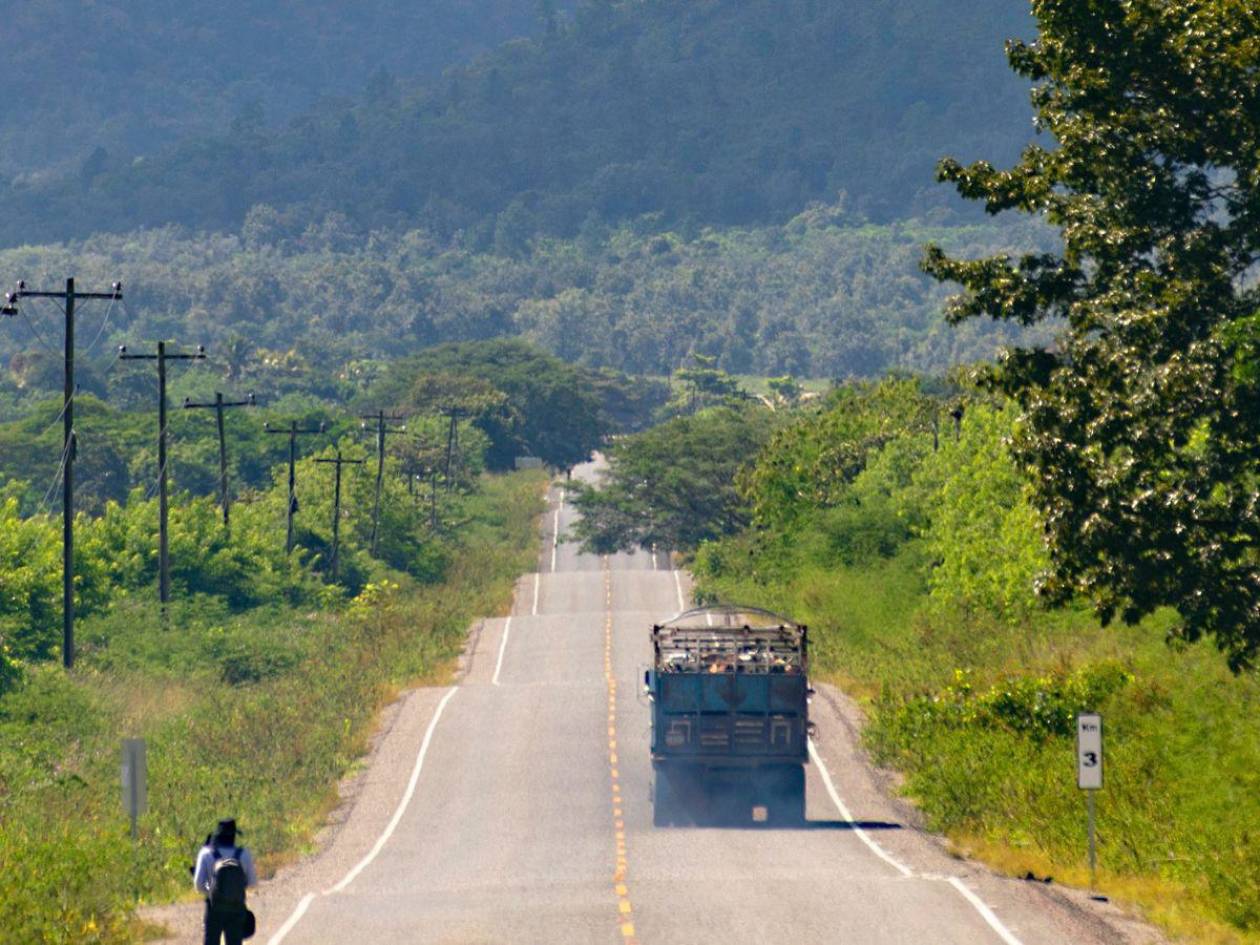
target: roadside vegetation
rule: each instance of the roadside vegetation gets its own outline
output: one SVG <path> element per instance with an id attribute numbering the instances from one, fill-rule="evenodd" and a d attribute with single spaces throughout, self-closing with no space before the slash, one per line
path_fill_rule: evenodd
<path id="1" fill-rule="evenodd" d="M 249 560 L 239 582 L 226 582 L 213 556 L 187 571 L 188 587 L 162 624 L 149 586 L 115 595 L 110 605 L 81 622 L 80 661 L 71 675 L 48 663 L 27 663 L 0 704 L 0 898 L 6 905 L 0 943 L 125 943 L 142 937 L 133 908 L 184 893 L 195 848 L 218 816 L 236 816 L 265 870 L 302 851 L 335 800 L 335 785 L 364 750 L 379 708 L 403 685 L 447 680 L 471 620 L 506 607 L 515 577 L 528 568 L 536 549 L 536 518 L 547 477 L 538 472 L 488 477 L 452 507 L 460 528 L 437 543 L 444 566 L 422 580 L 377 564 L 356 573 L 357 591 L 322 582 L 311 566 L 274 567 L 261 579 L 255 571 L 283 556 L 283 524 L 246 506 L 232 538 L 238 555 Z M 149 812 L 141 818 L 139 841 L 131 843 L 118 787 L 120 740 L 140 736 L 148 741 Z M 250 607 L 235 608 L 228 587 L 267 580 L 265 599 Z M 149 509 L 141 504 L 123 514 L 137 530 L 149 531 Z M 198 499 L 185 517 L 214 519 L 214 510 Z M 350 537 L 347 550 L 359 562 L 367 558 L 363 546 Z"/>
<path id="2" fill-rule="evenodd" d="M 1178 614 L 1164 609 L 1131 628 L 1102 628 L 1083 601 L 1048 612 L 1034 589 L 1048 562 L 1038 511 L 1006 445 L 1018 418 L 1014 405 L 943 383 L 929 393 L 914 379 L 891 379 L 878 384 L 840 387 L 796 412 L 768 438 L 769 409 L 754 408 L 727 453 L 738 474 L 713 459 L 701 465 L 696 429 L 735 422 L 730 407 L 708 407 L 690 425 L 668 424 L 614 446 L 607 489 L 578 498 L 596 514 L 585 534 L 597 548 L 632 545 L 666 532 L 686 551 L 701 601 L 735 601 L 780 610 L 810 625 L 814 673 L 858 697 L 869 717 L 865 743 L 878 761 L 906 773 L 905 792 L 915 800 L 932 828 L 945 832 L 958 847 L 1013 873 L 1087 884 L 1084 798 L 1074 783 L 1075 712 L 1101 710 L 1107 729 L 1107 784 L 1099 796 L 1100 887 L 1194 941 L 1260 942 L 1260 839 L 1248 826 L 1260 820 L 1260 679 L 1253 670 L 1235 675 L 1211 643 L 1169 643 Z M 646 466 L 667 464 L 651 490 L 627 492 Z M 670 524 L 704 511 L 706 527 L 680 531 Z M 698 496 L 726 496 L 722 509 L 696 501 Z M 962 408 L 956 436 L 952 411 Z"/>
<path id="3" fill-rule="evenodd" d="M 1086 708 L 1103 712 L 1107 735 L 1106 787 L 1099 793 L 1101 886 L 1191 941 L 1260 942 L 1260 456 L 1260 289 L 1254 277 L 1260 258 L 1260 81 L 1255 72 L 1260 10 L 1239 0 L 1172 0 L 1163 4 L 1033 0 L 1039 39 L 1007 47 L 1012 69 L 1032 83 L 1036 126 L 1048 134 L 1008 170 L 945 159 L 938 175 L 990 212 L 1019 211 L 1059 230 L 1057 251 L 968 259 L 941 245 L 926 248 L 924 270 L 963 289 L 946 308 L 953 324 L 994 321 L 1055 332 L 1055 344 L 1025 342 L 949 385 L 902 379 L 839 387 L 765 439 L 750 419 L 732 490 L 729 464 L 706 484 L 696 481 L 694 425 L 674 425 L 672 447 L 648 436 L 621 441 L 613 451 L 608 488 L 581 498 L 605 523 L 586 537 L 593 546 L 622 547 L 653 540 L 689 496 L 723 496 L 707 527 L 674 532 L 699 581 L 699 593 L 781 609 L 814 626 L 815 671 L 861 697 L 870 716 L 865 738 L 875 758 L 900 769 L 930 825 L 1016 874 L 1084 882 L 1084 804 L 1073 771 L 1073 716 Z M 657 471 L 661 497 L 636 487 L 645 456 L 678 456 L 678 475 Z"/>
<path id="4" fill-rule="evenodd" d="M 73 671 L 61 669 L 61 522 L 48 508 L 57 478 L 34 487 L 17 473 L 49 474 L 37 457 L 58 447 L 43 403 L 1 429 L 10 475 L 0 488 L 0 900 L 6 904 L 0 943 L 126 943 L 142 937 L 134 908 L 184 893 L 191 855 L 216 817 L 236 815 L 266 869 L 302 851 L 335 800 L 335 785 L 363 751 L 380 707 L 403 685 L 447 680 L 471 620 L 506 608 L 514 579 L 533 562 L 546 472 L 510 472 L 516 455 L 532 455 L 558 466 L 584 457 L 616 423 L 651 411 L 642 386 L 601 374 L 602 384 L 521 343 L 452 346 L 385 367 L 339 402 L 299 390 L 289 393 L 285 412 L 265 411 L 276 426 L 289 415 L 326 432 L 303 438 L 297 462 L 293 553 L 285 551 L 286 438 L 267 435 L 255 413 L 233 416 L 231 529 L 223 527 L 214 475 L 175 475 L 169 528 L 173 600 L 164 619 L 156 599 L 158 507 L 144 433 L 153 416 L 84 399 L 78 414 L 83 512 L 76 519 L 77 654 Z M 118 792 L 119 752 L 123 737 L 145 737 L 149 756 L 149 809 L 132 844 Z M 406 412 L 406 427 L 387 439 L 377 542 L 373 549 L 374 442 L 345 415 L 377 409 Z M 173 472 L 212 464 L 205 429 L 183 416 Z M 332 471 L 320 462 L 338 454 L 370 462 L 345 470 L 334 574 Z"/>

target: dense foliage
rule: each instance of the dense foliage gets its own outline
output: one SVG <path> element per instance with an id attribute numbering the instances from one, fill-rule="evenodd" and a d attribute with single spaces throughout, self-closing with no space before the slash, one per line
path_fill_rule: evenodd
<path id="1" fill-rule="evenodd" d="M 327 0 L 297 4 L 235 0 L 184 0 L 177 4 L 115 0 L 87 3 L 70 0 L 6 0 L 0 7 L 8 38 L 5 54 L 5 105 L 0 117 L 0 176 L 45 174 L 49 165 L 60 166 L 87 182 L 116 160 L 128 161 L 192 134 L 239 134 L 265 123 L 281 124 L 322 98 L 366 94 L 372 98 L 398 94 L 397 83 L 418 76 L 430 77 L 508 39 L 539 29 L 535 0 L 431 0 L 415 7 L 382 0 L 358 0 L 353 5 Z"/>
<path id="2" fill-rule="evenodd" d="M 257 204 L 298 212 L 304 226 L 338 210 L 365 228 L 421 222 L 443 233 L 472 230 L 485 245 L 516 246 L 533 231 L 575 234 L 587 219 L 618 221 L 659 212 L 667 219 L 729 224 L 784 220 L 810 203 L 846 192 L 854 209 L 879 221 L 921 214 L 950 199 L 930 186 L 931 164 L 945 150 L 1013 158 L 1028 134 L 1019 113 L 1025 91 L 1001 66 L 1001 43 L 1032 30 L 1026 11 L 1012 0 L 900 0 L 894 3 L 837 4 L 808 0 L 619 0 L 586 3 L 535 40 L 518 40 L 409 94 L 375 93 L 351 105 L 324 105 L 275 130 L 244 121 L 141 160 L 99 153 L 72 174 L 21 179 L 0 187 L 0 242 L 9 245 L 174 223 L 209 229 L 237 229 Z M 337 52 L 323 62 L 321 42 L 309 54 L 324 70 L 340 63 L 360 29 L 387 34 L 392 48 L 405 48 L 407 27 L 374 29 L 386 5 L 373 3 L 352 31 L 319 31 L 337 38 Z"/>
<path id="3" fill-rule="evenodd" d="M 691 354 L 713 355 L 728 372 L 810 377 L 876 376 L 895 366 L 939 373 L 952 363 L 986 358 L 1023 335 L 1015 328 L 974 323 L 951 330 L 938 315 L 948 293 L 916 270 L 922 242 L 932 239 L 959 253 L 1020 252 L 1041 247 L 1045 237 L 1036 225 L 941 227 L 918 223 L 868 227 L 836 206 L 818 206 L 777 227 L 668 232 L 595 226 L 572 241 L 538 240 L 520 254 L 483 253 L 419 229 L 399 234 L 363 232 L 336 215 L 306 228 L 277 213 L 254 212 L 238 234 L 193 234 L 167 229 L 65 244 L 0 251 L 0 282 L 23 278 L 33 286 L 55 285 L 71 271 L 85 290 L 123 279 L 125 299 L 111 310 L 102 302 L 81 308 L 81 383 L 86 391 L 137 404 L 152 399 L 144 378 L 113 363 L 114 345 L 158 336 L 206 346 L 236 389 L 253 389 L 270 402 L 285 392 L 306 391 L 345 400 L 371 382 L 377 369 L 365 362 L 411 353 L 437 343 L 519 335 L 569 361 L 639 373 L 671 374 Z M 59 321 L 52 304 L 29 301 L 22 317 L 0 320 L 0 353 L 11 370 L 0 376 L 0 403 L 29 391 L 60 391 Z"/>
<path id="4" fill-rule="evenodd" d="M 366 749 L 380 710 L 401 685 L 445 679 L 472 619 L 506 606 L 516 578 L 534 559 L 544 475 L 529 473 L 483 480 L 479 491 L 459 500 L 459 528 L 442 539 L 449 556 L 441 581 L 426 585 L 387 570 L 352 597 L 330 587 L 322 606 L 291 606 L 283 597 L 246 610 L 235 610 L 217 594 L 177 597 L 166 625 L 159 621 L 151 590 L 130 594 L 80 621 L 80 669 L 68 674 L 55 667 L 28 664 L 18 687 L 0 696 L 0 898 L 6 909 L 0 940 L 5 945 L 121 945 L 150 939 L 153 930 L 134 915 L 135 906 L 187 894 L 187 867 L 207 830 L 228 810 L 238 816 L 265 873 L 296 855 L 320 828 L 336 798 L 336 786 Z M 117 793 L 119 733 L 147 739 L 149 808 L 133 843 Z M 266 542 L 242 535 L 241 546 L 260 556 L 271 555 L 277 530 L 271 522 Z M 139 526 L 149 509 L 118 513 Z M 11 534 L 7 519 L 0 528 L 0 548 Z"/>
<path id="5" fill-rule="evenodd" d="M 675 418 L 634 437 L 614 443 L 608 452 L 609 467 L 601 489 L 575 485 L 574 504 L 583 512 L 575 532 L 594 552 L 605 553 L 634 548 L 693 549 L 703 541 L 738 532 L 747 522 L 735 486 L 736 473 L 763 447 L 774 427 L 774 414 L 759 406 L 711 407 L 692 415 Z"/>
<path id="6" fill-rule="evenodd" d="M 983 315 L 1023 325 L 1061 318 L 1068 328 L 1058 346 L 1017 349 L 988 375 L 992 385 L 1017 399 L 1023 411 L 1015 440 L 1017 461 L 1035 472 L 1035 500 L 1046 523 L 1054 569 L 1043 590 L 1054 601 L 1088 593 L 1102 619 L 1134 623 L 1164 605 L 1178 609 L 1186 639 L 1211 634 L 1236 668 L 1253 663 L 1260 648 L 1260 392 L 1253 369 L 1260 290 L 1255 278 L 1260 252 L 1260 8 L 1248 0 L 1034 0 L 1042 35 L 1037 43 L 1011 46 L 1011 65 L 1038 86 L 1034 98 L 1038 125 L 1054 137 L 1053 147 L 1031 146 L 1012 170 L 945 161 L 940 175 L 992 213 L 1011 210 L 1043 216 L 1062 232 L 1063 252 L 959 261 L 934 248 L 926 259 L 929 272 L 965 286 L 950 313 L 956 323 Z"/>
<path id="7" fill-rule="evenodd" d="M 388 425 L 408 428 L 387 438 L 387 447 L 407 476 L 440 475 L 444 486 L 466 484 L 487 464 L 496 469 L 510 468 L 517 456 L 535 455 L 558 467 L 585 459 L 608 433 L 642 427 L 666 396 L 663 383 L 570 366 L 520 340 L 442 346 L 394 363 L 356 360 L 340 364 L 333 376 L 301 358 L 234 346 L 231 338 L 224 354 L 211 347 L 207 362 L 170 371 L 167 475 L 175 490 L 203 496 L 218 494 L 218 448 L 213 410 L 180 410 L 184 398 L 208 404 L 216 390 L 227 392 L 229 400 L 249 390 L 257 391 L 257 407 L 228 411 L 225 427 L 231 493 L 244 496 L 270 487 L 276 467 L 287 459 L 288 437 L 275 434 L 295 421 L 303 430 L 325 426 L 324 435 L 298 437 L 297 452 L 302 458 L 355 434 L 359 454 L 375 452 L 375 424 L 362 419 L 380 408 L 403 418 Z M 135 488 L 150 498 L 157 488 L 156 384 L 152 362 L 129 365 L 108 354 L 103 361 L 81 361 L 78 373 L 84 388 L 75 398 L 78 449 L 75 467 L 77 508 L 96 515 L 110 502 L 125 503 Z M 53 509 L 61 454 L 61 398 L 43 398 L 30 389 L 9 409 L 18 419 L 0 423 L 0 481 L 7 481 L 24 514 Z M 447 463 L 449 407 L 458 411 L 454 467 Z M 48 383 L 60 375 L 61 363 L 48 361 Z M 107 400 L 86 392 L 95 389 Z"/>
<path id="8" fill-rule="evenodd" d="M 1165 635 L 1178 616 L 1165 609 L 1134 628 L 1101 628 L 1085 606 L 1049 612 L 1039 605 L 1034 583 L 1049 564 L 1041 516 L 1006 445 L 1018 426 L 1019 406 L 949 389 L 933 391 L 908 380 L 841 388 L 782 417 L 763 449 L 724 466 L 699 464 L 685 449 L 698 441 L 676 426 L 620 441 L 603 502 L 586 504 L 624 512 L 591 521 L 594 547 L 620 547 L 627 535 L 650 539 L 675 520 L 678 497 L 722 495 L 725 501 L 688 504 L 689 533 L 677 537 L 687 547 L 700 598 L 767 606 L 810 624 L 813 672 L 866 699 L 868 745 L 879 760 L 899 768 L 932 827 L 948 832 L 959 849 L 983 854 L 1016 875 L 1053 875 L 1058 882 L 1083 885 L 1089 880 L 1082 838 L 1082 806 L 1070 766 L 1075 713 L 1088 709 L 1104 712 L 1108 729 L 1108 788 L 1099 795 L 1101 886 L 1193 941 L 1240 942 L 1260 927 L 1260 849 L 1255 834 L 1238 828 L 1260 818 L 1260 679 L 1253 671 L 1234 676 L 1210 647 L 1166 645 Z M 632 493 L 638 462 L 656 477 L 658 491 Z M 728 490 L 731 466 L 741 467 L 739 491 Z"/>
<path id="9" fill-rule="evenodd" d="M 510 469 L 518 457 L 533 455 L 552 467 L 565 468 L 589 460 L 606 435 L 615 430 L 613 414 L 631 412 L 643 423 L 663 396 L 662 385 L 625 379 L 599 386 L 593 380 L 618 380 L 577 368 L 518 339 L 441 345 L 414 356 L 390 363 L 383 377 L 364 397 L 364 402 L 416 412 L 453 416 L 468 420 L 490 439 L 486 460 L 495 469 Z M 657 389 L 657 397 L 643 396 L 643 388 Z M 609 396 L 607 408 L 601 394 Z"/>

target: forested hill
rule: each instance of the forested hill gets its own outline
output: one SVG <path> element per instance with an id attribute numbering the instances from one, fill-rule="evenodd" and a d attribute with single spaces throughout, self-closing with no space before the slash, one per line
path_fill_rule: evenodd
<path id="1" fill-rule="evenodd" d="M 0 107 L 0 176 L 40 171 L 50 165 L 85 166 L 88 173 L 105 159 L 97 147 L 125 162 L 187 136 L 260 120 L 281 123 L 328 95 L 360 95 L 370 83 L 387 83 L 386 75 L 432 77 L 512 37 L 538 30 L 537 0 L 426 0 L 418 4 L 389 0 L 177 0 L 0 0 L 0 20 L 4 25 L 4 92 Z"/>
<path id="2" fill-rule="evenodd" d="M 1026 87 L 1007 70 L 1003 40 L 1033 32 L 1023 0 L 888 0 L 838 3 L 821 0 L 587 0 L 569 17 L 557 15 L 535 40 L 517 40 L 410 93 L 381 83 L 353 105 L 313 109 L 278 131 L 246 120 L 142 160 L 99 154 L 75 173 L 43 181 L 19 180 L 0 190 L 0 240 L 9 245 L 169 223 L 209 229 L 236 229 L 254 205 L 265 204 L 315 220 L 339 210 L 360 227 L 395 226 L 420 220 L 438 233 L 461 231 L 509 240 L 538 231 L 570 236 L 593 216 L 611 222 L 659 212 L 666 223 L 743 224 L 785 220 L 810 203 L 846 193 L 848 208 L 876 222 L 922 215 L 951 199 L 933 183 L 932 166 L 942 154 L 1010 160 L 1029 136 Z M 323 67 L 336 70 L 361 40 L 362 26 L 338 39 Z M 352 7 L 357 17 L 384 5 L 371 2 Z"/>

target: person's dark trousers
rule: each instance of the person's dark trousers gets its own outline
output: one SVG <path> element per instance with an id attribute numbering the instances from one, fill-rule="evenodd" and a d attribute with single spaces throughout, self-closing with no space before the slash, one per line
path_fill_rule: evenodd
<path id="1" fill-rule="evenodd" d="M 244 913 L 215 911 L 207 901 L 206 905 L 204 945 L 242 945 L 245 917 Z"/>

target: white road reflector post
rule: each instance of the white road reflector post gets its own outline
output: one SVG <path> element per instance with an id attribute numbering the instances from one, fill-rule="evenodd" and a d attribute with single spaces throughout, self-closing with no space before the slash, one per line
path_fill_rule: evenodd
<path id="1" fill-rule="evenodd" d="M 130 818 L 132 840 L 138 839 L 138 817 L 147 810 L 147 769 L 146 746 L 144 739 L 125 739 L 123 743 L 122 760 L 122 789 L 123 805 Z"/>
<path id="2" fill-rule="evenodd" d="M 1103 788 L 1103 726 L 1101 714 L 1084 712 L 1077 715 L 1077 773 L 1078 787 L 1086 792 L 1088 813 L 1088 847 L 1090 870 L 1090 888 L 1092 893 L 1096 887 L 1096 823 L 1095 792 Z"/>

